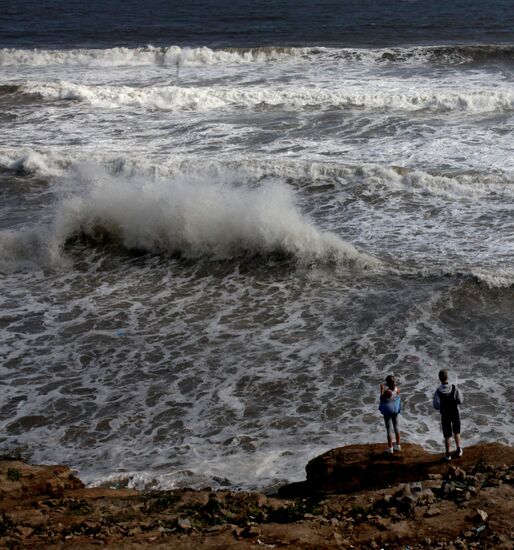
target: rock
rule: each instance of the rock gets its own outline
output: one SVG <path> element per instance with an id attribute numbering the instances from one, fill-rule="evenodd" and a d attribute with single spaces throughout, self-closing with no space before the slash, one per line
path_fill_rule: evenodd
<path id="1" fill-rule="evenodd" d="M 376 519 L 375 523 L 380 530 L 388 530 L 390 525 L 388 521 L 383 518 L 380 517 Z"/>
<path id="2" fill-rule="evenodd" d="M 383 453 L 383 444 L 354 445 L 333 449 L 311 460 L 306 466 L 307 480 L 282 487 L 279 491 L 279 496 L 306 495 L 327 492 L 339 492 L 344 493 L 371 488 L 381 488 L 400 483 L 415 482 L 424 479 L 440 480 L 450 466 L 440 460 L 441 454 L 430 454 L 419 445 L 406 443 L 402 448 L 402 453 L 387 455 Z M 469 446 L 460 461 L 458 470 L 464 472 L 466 468 L 472 469 L 481 461 L 500 466 L 506 463 L 511 465 L 514 461 L 514 448 L 497 443 Z"/>
<path id="3" fill-rule="evenodd" d="M 464 479 L 467 477 L 466 472 L 459 467 L 451 466 L 450 465 L 450 470 L 449 472 L 452 479 Z"/>
<path id="4" fill-rule="evenodd" d="M 207 533 L 214 533 L 219 532 L 226 529 L 228 527 L 225 525 L 214 525 L 203 530 Z"/>
<path id="5" fill-rule="evenodd" d="M 43 495 L 52 496 L 59 496 L 68 490 L 81 489 L 85 486 L 79 479 L 72 475 L 70 468 L 63 466 L 38 466 L 30 465 L 18 460 L 2 460 L 0 463 L 0 499 L 14 499 L 22 497 Z"/>
<path id="6" fill-rule="evenodd" d="M 261 533 L 260 529 L 254 525 L 251 525 L 244 528 L 241 533 L 241 536 L 245 538 L 253 538 L 259 536 Z"/>
<path id="7" fill-rule="evenodd" d="M 411 486 L 409 484 L 405 484 L 403 488 L 403 490 L 401 494 L 405 497 L 407 496 L 411 496 L 412 494 Z"/>
<path id="8" fill-rule="evenodd" d="M 446 482 L 443 486 L 443 493 L 446 495 L 450 495 L 455 492 L 455 488 L 456 488 L 455 484 L 452 482 Z"/>
<path id="9" fill-rule="evenodd" d="M 420 492 L 422 489 L 422 481 L 418 481 L 410 484 L 410 487 L 411 491 L 416 492 Z"/>
<path id="10" fill-rule="evenodd" d="M 34 531 L 35 530 L 31 527 L 27 526 L 17 526 L 17 530 L 23 538 L 26 538 L 30 536 Z"/>
<path id="11" fill-rule="evenodd" d="M 345 540 L 339 533 L 335 532 L 333 532 L 329 540 L 329 545 L 331 541 L 330 539 L 332 539 L 338 547 L 342 546 L 344 544 Z"/>
<path id="12" fill-rule="evenodd" d="M 481 522 L 486 522 L 486 521 L 488 518 L 488 514 L 484 511 L 480 509 L 476 509 L 476 519 Z"/>
<path id="13" fill-rule="evenodd" d="M 192 529 L 192 524 L 190 520 L 186 518 L 178 521 L 178 524 L 179 528 L 183 530 L 188 531 Z"/>
<path id="14" fill-rule="evenodd" d="M 425 504 L 432 504 L 435 500 L 436 499 L 434 494 L 432 490 L 430 489 L 424 489 L 417 495 L 417 499 L 418 503 Z"/>
<path id="15" fill-rule="evenodd" d="M 243 531 L 243 528 L 237 526 L 233 526 L 232 533 L 234 536 L 239 537 L 240 537 Z"/>
<path id="16" fill-rule="evenodd" d="M 435 507 L 431 507 L 424 513 L 425 517 L 433 517 L 441 514 L 441 510 L 440 509 Z"/>

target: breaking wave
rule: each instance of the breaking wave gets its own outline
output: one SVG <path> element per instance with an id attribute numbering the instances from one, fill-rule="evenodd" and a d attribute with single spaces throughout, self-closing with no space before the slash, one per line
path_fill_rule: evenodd
<path id="1" fill-rule="evenodd" d="M 291 189 L 279 183 L 253 187 L 177 178 L 171 181 L 151 181 L 147 179 L 113 177 L 95 167 L 84 165 L 77 172 L 78 186 L 88 183 L 88 192 L 69 197 L 59 204 L 51 231 L 0 232 L 0 259 L 3 263 L 24 265 L 26 259 L 44 264 L 55 261 L 65 244 L 76 238 L 85 238 L 94 242 L 113 243 L 126 249 L 159 254 L 179 255 L 188 258 L 203 258 L 221 260 L 280 254 L 293 259 L 302 264 L 331 263 L 370 269 L 379 265 L 379 261 L 358 251 L 333 233 L 321 231 L 302 215 L 296 205 Z M 33 250 L 41 251 L 34 260 Z"/>
<path id="2" fill-rule="evenodd" d="M 70 169 L 92 161 L 112 176 L 130 178 L 147 178 L 166 181 L 175 178 L 195 178 L 200 175 L 204 180 L 257 183 L 264 179 L 279 179 L 287 182 L 292 188 L 313 187 L 329 184 L 333 187 L 359 183 L 369 192 L 403 191 L 420 194 L 453 198 L 481 199 L 488 196 L 514 198 L 514 175 L 501 172 L 491 173 L 440 174 L 397 166 L 385 166 L 371 163 L 362 165 L 348 165 L 337 163 L 324 163 L 266 156 L 245 156 L 228 160 L 214 159 L 192 156 L 171 156 L 158 162 L 147 156 L 130 155 L 126 156 L 96 154 L 93 159 L 89 154 L 82 156 L 63 151 L 39 151 L 31 149 L 0 148 L 0 171 L 12 172 L 19 175 L 34 175 L 44 177 L 58 177 L 59 181 L 66 177 Z"/>
<path id="3" fill-rule="evenodd" d="M 116 242 L 130 250 L 141 250 L 154 253 L 178 254 L 190 258 L 230 259 L 245 256 L 280 254 L 290 256 L 303 263 L 320 262 L 347 262 L 365 267 L 377 265 L 378 261 L 357 251 L 334 234 L 320 231 L 302 216 L 294 202 L 294 197 L 289 187 L 276 183 L 252 188 L 201 181 L 193 182 L 179 179 L 163 182 L 133 179 L 128 186 L 126 180 L 105 175 L 92 188 L 88 195 L 64 200 L 59 209 L 56 222 L 61 242 L 79 235 L 95 240 L 108 240 Z"/>
<path id="4" fill-rule="evenodd" d="M 278 47 L 228 48 L 212 49 L 207 47 L 183 48 L 178 46 L 158 47 L 149 46 L 137 48 L 122 47 L 101 49 L 39 50 L 5 48 L 0 50 L 0 65 L 44 66 L 59 65 L 109 67 L 133 65 L 151 65 L 169 67 L 180 65 L 216 65 L 274 61 L 292 58 L 315 62 L 325 57 L 351 63 L 447 64 L 500 63 L 514 64 L 514 45 L 503 45 L 475 44 L 477 45 L 451 45 L 376 49 L 356 48 L 300 47 Z"/>
<path id="5" fill-rule="evenodd" d="M 189 48 L 182 48 L 178 46 L 160 47 L 147 46 L 142 48 L 131 48 L 121 47 L 105 49 L 38 50 L 6 49 L 0 49 L 0 65 L 48 66 L 53 65 L 94 66 L 103 67 L 132 65 L 136 66 L 151 65 L 171 67 L 184 64 L 191 65 L 212 65 L 270 61 L 289 56 L 305 55 L 309 50 L 301 48 L 276 48 L 212 49 L 207 47 Z"/>
<path id="6" fill-rule="evenodd" d="M 186 111 L 205 111 L 214 109 L 233 108 L 277 107 L 284 108 L 334 108 L 389 109 L 412 111 L 428 110 L 433 112 L 460 111 L 475 113 L 483 113 L 499 111 L 509 111 L 514 109 L 514 91 L 500 90 L 474 91 L 467 92 L 461 91 L 414 91 L 393 93 L 389 92 L 358 92 L 350 90 L 330 90 L 306 88 L 285 89 L 281 88 L 240 87 L 232 88 L 208 87 L 155 86 L 140 88 L 126 86 L 92 85 L 81 85 L 63 81 L 48 83 L 28 83 L 22 87 L 25 93 L 38 95 L 47 100 L 76 100 L 86 102 L 96 107 L 105 108 L 133 107 L 153 110 Z"/>

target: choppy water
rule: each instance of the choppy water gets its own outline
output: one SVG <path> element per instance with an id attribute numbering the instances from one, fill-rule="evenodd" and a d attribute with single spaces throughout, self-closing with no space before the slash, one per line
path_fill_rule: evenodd
<path id="1" fill-rule="evenodd" d="M 235 40 L 228 30 L 220 48 L 214 32 L 202 42 L 185 14 L 182 23 L 189 33 L 174 40 L 161 30 L 151 47 L 98 37 L 95 47 L 76 47 L 87 42 L 87 18 L 66 35 L 66 25 L 26 44 L 14 13 L 4 12 L 4 49 L 0 49 L 0 373 L 0 444 L 7 450 L 21 449 L 32 461 L 68 462 L 90 483 L 121 477 L 141 486 L 201 485 L 266 488 L 285 480 L 301 479 L 307 459 L 335 445 L 384 439 L 375 390 L 386 373 L 397 373 L 404 396 L 403 428 L 406 438 L 437 452 L 442 440 L 431 400 L 439 368 L 448 367 L 465 395 L 464 441 L 494 440 L 512 444 L 514 317 L 514 155 L 514 44 L 492 19 L 476 36 L 495 35 L 493 44 L 463 36 L 461 44 L 441 43 L 418 30 L 419 40 L 398 44 L 384 14 L 373 42 L 369 30 L 337 44 L 277 31 L 271 46 L 265 31 Z"/>

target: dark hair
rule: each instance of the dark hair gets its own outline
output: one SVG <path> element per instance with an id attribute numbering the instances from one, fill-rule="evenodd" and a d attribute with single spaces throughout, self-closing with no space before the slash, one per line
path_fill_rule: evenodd
<path id="1" fill-rule="evenodd" d="M 391 389 L 392 390 L 394 390 L 396 385 L 395 377 L 392 375 L 388 375 L 385 380 L 386 382 L 387 387 Z"/>
<path id="2" fill-rule="evenodd" d="M 447 369 L 443 369 L 439 371 L 439 379 L 443 384 L 447 382 L 448 382 L 448 371 Z"/>

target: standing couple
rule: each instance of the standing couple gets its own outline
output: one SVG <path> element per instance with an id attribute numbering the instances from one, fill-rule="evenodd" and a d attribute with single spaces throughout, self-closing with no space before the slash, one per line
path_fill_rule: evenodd
<path id="1" fill-rule="evenodd" d="M 436 391 L 433 398 L 433 408 L 441 412 L 441 422 L 445 445 L 445 459 L 449 461 L 452 457 L 450 452 L 451 438 L 453 433 L 457 449 L 456 456 L 460 457 L 463 453 L 461 445 L 460 427 L 460 417 L 459 406 L 463 401 L 461 391 L 454 385 L 448 383 L 448 371 L 444 369 L 439 372 L 439 379 L 441 384 Z M 383 414 L 387 432 L 387 438 L 388 446 L 385 452 L 390 453 L 401 451 L 400 434 L 398 423 L 398 416 L 401 411 L 401 403 L 400 390 L 396 385 L 395 377 L 391 375 L 386 377 L 385 384 L 380 384 L 380 401 L 379 410 Z"/>

